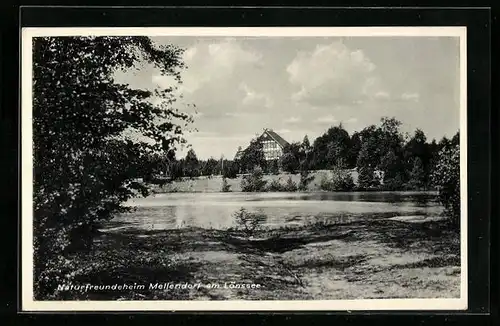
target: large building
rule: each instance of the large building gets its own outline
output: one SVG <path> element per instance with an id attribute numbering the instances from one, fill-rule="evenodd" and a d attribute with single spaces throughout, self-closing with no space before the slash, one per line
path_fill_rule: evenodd
<path id="1" fill-rule="evenodd" d="M 274 160 L 279 159 L 283 155 L 283 151 L 284 147 L 288 145 L 289 143 L 279 135 L 271 129 L 264 129 L 264 132 L 256 139 L 262 143 L 264 155 L 266 160 Z M 235 156 L 235 160 L 241 158 L 243 151 L 240 146 Z"/>

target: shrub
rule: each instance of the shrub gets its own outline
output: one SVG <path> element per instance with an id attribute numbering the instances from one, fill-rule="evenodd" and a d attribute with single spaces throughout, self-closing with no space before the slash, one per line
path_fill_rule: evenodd
<path id="1" fill-rule="evenodd" d="M 289 177 L 284 187 L 284 191 L 289 192 L 293 192 L 297 191 L 297 184 L 293 181 L 291 177 Z"/>
<path id="2" fill-rule="evenodd" d="M 221 188 L 222 192 L 230 192 L 231 185 L 228 184 L 226 177 L 223 177 L 222 180 L 222 186 Z"/>
<path id="3" fill-rule="evenodd" d="M 375 173 L 373 168 L 369 167 L 370 166 L 366 166 L 359 169 L 358 184 L 359 189 L 363 189 L 362 190 L 378 188 L 380 186 L 380 182 L 379 179 Z"/>
<path id="4" fill-rule="evenodd" d="M 314 176 L 310 175 L 308 171 L 307 170 L 303 170 L 300 174 L 300 179 L 298 189 L 302 191 L 303 191 L 307 190 L 308 186 L 310 183 L 314 178 Z"/>
<path id="5" fill-rule="evenodd" d="M 261 229 L 266 220 L 266 216 L 262 214 L 253 213 L 249 212 L 243 207 L 236 211 L 233 215 L 238 229 L 244 232 L 247 237 L 253 236 L 257 230 Z"/>
<path id="6" fill-rule="evenodd" d="M 320 181 L 320 189 L 327 191 L 349 191 L 353 190 L 355 186 L 354 182 L 350 173 L 342 169 L 334 167 L 331 172 L 332 176 L 329 178 L 327 176 L 323 176 Z"/>
<path id="7" fill-rule="evenodd" d="M 280 182 L 280 180 L 279 179 L 275 179 L 270 182 L 271 183 L 267 186 L 267 190 L 269 191 L 276 192 L 283 191 L 284 187 Z"/>
<path id="8" fill-rule="evenodd" d="M 433 181 L 437 188 L 439 193 L 439 199 L 445 208 L 445 212 L 454 226 L 459 226 L 460 220 L 460 154 L 459 145 L 456 145 L 450 148 L 444 148 L 439 152 L 438 161 L 431 176 Z"/>
<path id="9" fill-rule="evenodd" d="M 244 176 L 241 182 L 241 188 L 243 192 L 258 192 L 265 191 L 265 187 L 267 183 L 267 181 L 263 180 L 263 170 L 259 166 L 255 166 L 251 174 Z"/>

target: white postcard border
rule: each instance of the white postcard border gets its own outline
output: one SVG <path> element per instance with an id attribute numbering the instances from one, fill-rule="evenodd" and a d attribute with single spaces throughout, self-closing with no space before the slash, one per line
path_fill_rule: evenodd
<path id="1" fill-rule="evenodd" d="M 430 310 L 467 310 L 467 281 L 468 277 L 467 262 L 467 96 L 466 53 L 466 27 L 254 27 L 184 28 L 171 27 L 163 28 L 141 28 L 129 27 L 127 28 L 22 28 L 21 67 L 21 83 L 22 87 L 21 110 L 21 169 L 22 205 L 21 209 L 22 241 L 21 245 L 22 259 L 21 291 L 22 311 L 295 311 L 321 311 Z M 461 186 L 461 283 L 459 299 L 369 299 L 365 300 L 263 301 L 34 301 L 33 296 L 33 259 L 29 259 L 33 254 L 33 216 L 32 119 L 32 37 L 57 36 L 180 36 L 209 37 L 389 37 L 460 37 L 460 164 Z"/>

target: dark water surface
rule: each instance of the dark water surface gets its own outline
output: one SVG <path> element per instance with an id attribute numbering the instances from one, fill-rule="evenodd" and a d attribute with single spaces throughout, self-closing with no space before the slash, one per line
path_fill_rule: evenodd
<path id="1" fill-rule="evenodd" d="M 355 220 L 410 215 L 436 216 L 442 212 L 442 207 L 436 200 L 436 194 L 429 192 L 368 192 L 330 193 L 326 192 L 314 193 L 174 193 L 158 194 L 145 198 L 137 198 L 126 203 L 137 208 L 134 212 L 120 215 L 104 226 L 104 229 L 132 229 L 155 230 L 169 229 L 194 226 L 198 227 L 222 229 L 234 226 L 234 219 L 233 214 L 242 207 L 252 212 L 256 212 L 267 216 L 266 226 L 271 227 L 286 225 L 313 223 L 319 221 L 324 221 L 330 223 L 343 223 Z"/>

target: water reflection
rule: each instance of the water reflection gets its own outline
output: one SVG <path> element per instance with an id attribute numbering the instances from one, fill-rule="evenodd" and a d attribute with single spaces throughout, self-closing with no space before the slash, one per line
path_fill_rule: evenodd
<path id="1" fill-rule="evenodd" d="M 286 225 L 321 222 L 330 223 L 346 223 L 354 220 L 369 219 L 382 216 L 411 215 L 420 215 L 435 216 L 441 212 L 442 208 L 436 201 L 436 195 L 431 193 L 406 193 L 398 192 L 390 193 L 386 192 L 380 193 L 374 192 L 324 193 L 260 193 L 256 194 L 242 193 L 227 193 L 205 194 L 201 193 L 163 194 L 132 201 L 128 204 L 138 207 L 135 212 L 121 215 L 115 218 L 113 222 L 122 222 L 124 228 L 128 228 L 156 230 L 192 227 L 223 229 L 235 226 L 233 213 L 242 207 L 252 212 L 267 216 L 265 224 L 269 227 L 276 227 Z"/>

